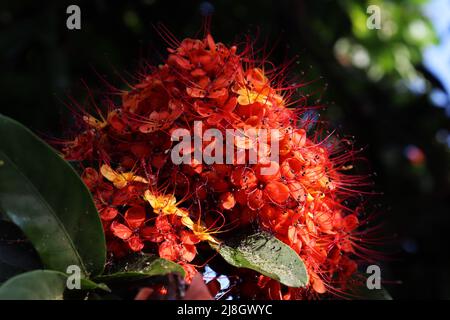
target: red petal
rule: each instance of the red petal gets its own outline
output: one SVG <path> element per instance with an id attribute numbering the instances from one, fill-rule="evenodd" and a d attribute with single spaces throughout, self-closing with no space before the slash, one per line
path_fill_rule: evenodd
<path id="1" fill-rule="evenodd" d="M 208 98 L 213 99 L 217 99 L 222 97 L 226 95 L 227 93 L 227 89 L 225 88 L 221 88 L 223 89 L 216 90 L 209 93 Z"/>
<path id="2" fill-rule="evenodd" d="M 161 216 L 161 215 L 156 218 L 155 225 L 158 230 L 163 233 L 168 233 L 172 231 L 172 226 L 168 220 L 167 216 Z"/>
<path id="3" fill-rule="evenodd" d="M 189 60 L 186 59 L 180 56 L 174 54 L 170 54 L 168 58 L 168 64 L 175 66 L 179 68 L 187 70 L 191 70 L 192 69 L 192 65 Z"/>
<path id="4" fill-rule="evenodd" d="M 186 90 L 187 94 L 192 97 L 195 98 L 204 98 L 206 94 L 206 91 L 202 89 L 197 88 L 187 87 Z"/>
<path id="5" fill-rule="evenodd" d="M 229 112 L 233 111 L 235 108 L 237 104 L 237 98 L 235 97 L 231 97 L 223 107 L 223 110 Z"/>
<path id="6" fill-rule="evenodd" d="M 290 242 L 290 246 L 298 253 L 300 252 L 302 247 L 302 243 L 299 238 L 298 236 L 297 229 L 296 227 L 291 225 L 288 229 L 288 238 Z"/>
<path id="7" fill-rule="evenodd" d="M 199 77 L 207 75 L 205 74 L 207 73 L 203 70 L 198 68 L 194 70 L 191 73 L 192 76 L 195 77 Z"/>
<path id="8" fill-rule="evenodd" d="M 136 252 L 140 251 L 143 249 L 144 245 L 140 238 L 137 236 L 133 236 L 128 239 L 128 244 L 131 249 L 132 250 Z"/>
<path id="9" fill-rule="evenodd" d="M 99 180 L 99 175 L 97 171 L 94 169 L 89 167 L 85 169 L 82 175 L 82 179 L 86 185 L 89 189 L 93 189 L 96 185 Z"/>
<path id="10" fill-rule="evenodd" d="M 217 124 L 224 118 L 223 115 L 224 114 L 218 113 L 214 114 L 213 114 L 207 118 L 207 123 L 211 125 L 213 125 Z"/>
<path id="11" fill-rule="evenodd" d="M 314 273 L 311 278 L 313 290 L 320 294 L 326 293 L 325 292 L 327 291 L 325 286 L 322 280 Z"/>
<path id="12" fill-rule="evenodd" d="M 288 188 L 289 188 L 291 197 L 296 201 L 300 202 L 304 202 L 306 199 L 305 191 L 300 183 L 295 181 L 293 181 L 289 183 Z"/>
<path id="13" fill-rule="evenodd" d="M 100 216 L 101 219 L 105 221 L 110 221 L 114 219 L 118 214 L 118 210 L 117 209 L 112 207 L 108 207 L 101 211 Z"/>
<path id="14" fill-rule="evenodd" d="M 132 231 L 126 226 L 122 224 L 117 222 L 118 221 L 113 221 L 110 227 L 111 230 L 114 235 L 119 238 L 125 240 L 129 239 L 132 235 Z"/>
<path id="15" fill-rule="evenodd" d="M 213 114 L 212 105 L 200 101 L 196 101 L 193 106 L 195 110 L 200 116 L 204 117 L 208 117 L 212 115 Z"/>
<path id="16" fill-rule="evenodd" d="M 141 206 L 133 206 L 126 211 L 124 218 L 130 228 L 134 229 L 138 228 L 145 222 L 146 218 L 145 208 Z"/>
<path id="17" fill-rule="evenodd" d="M 261 217 L 262 217 L 270 221 L 275 219 L 280 215 L 281 215 L 280 209 L 277 208 L 271 205 L 267 205 L 263 207 L 260 212 Z"/>
<path id="18" fill-rule="evenodd" d="M 233 193 L 229 192 L 225 192 L 227 193 L 222 193 L 220 197 L 220 204 L 223 209 L 229 210 L 233 208 L 235 206 L 236 202 L 235 197 L 234 199 Z"/>
<path id="19" fill-rule="evenodd" d="M 200 239 L 191 232 L 187 231 L 181 231 L 180 238 L 182 243 L 188 245 L 194 245 L 200 242 Z"/>
<path id="20" fill-rule="evenodd" d="M 333 223 L 331 215 L 328 213 L 322 212 L 318 212 L 315 216 L 316 221 L 319 226 L 320 230 L 324 232 L 330 232 L 333 228 Z"/>
<path id="21" fill-rule="evenodd" d="M 185 272 L 185 279 L 186 283 L 190 283 L 195 275 L 198 273 L 197 269 L 193 265 L 185 263 L 180 264 L 183 268 Z"/>
<path id="22" fill-rule="evenodd" d="M 195 257 L 197 253 L 197 251 L 195 245 L 192 245 L 184 244 L 181 249 L 180 254 L 183 260 L 184 260 L 187 262 L 191 262 Z"/>
<path id="23" fill-rule="evenodd" d="M 160 246 L 159 247 L 159 254 L 161 258 L 164 258 L 169 260 L 174 261 L 178 260 L 179 250 L 180 250 L 178 245 L 174 241 L 170 241 L 166 240 L 167 241 L 162 242 Z"/>
<path id="24" fill-rule="evenodd" d="M 359 222 L 357 217 L 355 216 L 357 215 L 351 214 L 353 215 L 349 215 L 344 218 L 344 229 L 347 231 L 351 231 L 355 229 L 358 226 Z"/>
<path id="25" fill-rule="evenodd" d="M 257 185 L 257 180 L 256 176 L 252 171 L 247 168 L 243 167 L 239 167 L 239 168 L 234 169 L 231 175 L 231 181 L 234 185 L 245 188 L 251 188 Z"/>
<path id="26" fill-rule="evenodd" d="M 287 179 L 294 179 L 300 172 L 302 167 L 302 163 L 298 159 L 294 158 L 291 158 L 284 161 L 281 167 L 281 174 Z"/>
<path id="27" fill-rule="evenodd" d="M 267 184 L 265 188 L 265 193 L 271 200 L 276 202 L 280 204 L 284 202 L 288 199 L 290 192 L 289 188 L 284 184 L 280 182 L 276 181 Z"/>
<path id="28" fill-rule="evenodd" d="M 158 231 L 158 229 L 154 226 L 150 227 L 145 227 L 140 230 L 140 236 L 146 240 L 158 243 L 163 241 L 164 240 L 164 236 Z"/>
<path id="29" fill-rule="evenodd" d="M 248 198 L 247 203 L 249 208 L 253 210 L 257 210 L 263 207 L 264 203 L 263 198 L 263 194 L 262 190 L 258 189 L 254 189 L 251 193 L 248 194 Z"/>

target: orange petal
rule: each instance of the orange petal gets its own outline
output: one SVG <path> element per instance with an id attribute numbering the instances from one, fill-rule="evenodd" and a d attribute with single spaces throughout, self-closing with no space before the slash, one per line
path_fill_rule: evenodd
<path id="1" fill-rule="evenodd" d="M 191 282 L 194 277 L 198 272 L 194 265 L 189 264 L 185 263 L 181 263 L 181 265 L 183 268 L 185 272 L 185 280 L 187 284 L 191 283 Z"/>
<path id="2" fill-rule="evenodd" d="M 314 290 L 315 291 L 320 294 L 322 294 L 326 292 L 327 291 L 325 286 L 323 282 L 318 276 L 318 275 L 312 272 L 311 277 L 312 286 Z"/>
<path id="3" fill-rule="evenodd" d="M 181 246 L 180 254 L 183 260 L 184 260 L 187 262 L 191 262 L 195 257 L 197 253 L 197 251 L 195 245 L 191 245 L 185 244 Z"/>
<path id="4" fill-rule="evenodd" d="M 126 226 L 122 224 L 117 222 L 118 221 L 113 221 L 110 227 L 111 230 L 114 235 L 119 238 L 125 240 L 129 239 L 132 235 L 132 231 Z"/>
<path id="5" fill-rule="evenodd" d="M 281 174 L 287 179 L 294 179 L 301 171 L 302 165 L 301 161 L 295 158 L 289 158 L 282 163 L 281 168 Z"/>
<path id="6" fill-rule="evenodd" d="M 274 201 L 280 204 L 285 202 L 288 198 L 290 193 L 288 186 L 287 186 L 281 182 L 277 181 L 274 181 L 267 184 L 264 190 L 266 195 L 273 201 Z"/>
<path id="7" fill-rule="evenodd" d="M 321 231 L 326 232 L 330 232 L 333 228 L 333 223 L 332 218 L 330 214 L 325 212 L 318 212 L 315 216 L 317 224 L 318 224 Z"/>
<path id="8" fill-rule="evenodd" d="M 293 181 L 288 184 L 288 189 L 289 187 L 291 197 L 296 201 L 300 202 L 304 202 L 306 199 L 305 191 L 300 183 L 296 181 Z"/>
<path id="9" fill-rule="evenodd" d="M 131 250 L 132 250 L 136 252 L 141 251 L 144 247 L 144 245 L 140 238 L 137 236 L 133 236 L 129 238 L 127 242 Z"/>
<path id="10" fill-rule="evenodd" d="M 200 242 L 200 239 L 195 235 L 191 232 L 183 230 L 180 235 L 180 239 L 183 244 L 190 245 L 194 245 Z"/>
<path id="11" fill-rule="evenodd" d="M 167 259 L 172 261 L 176 261 L 178 258 L 179 247 L 178 246 L 174 241 L 170 241 L 166 240 L 159 246 L 159 254 L 161 258 Z"/>
<path id="12" fill-rule="evenodd" d="M 233 193 L 229 192 L 225 192 L 227 193 L 222 193 L 220 197 L 220 204 L 223 209 L 229 210 L 233 208 L 235 206 L 236 202 Z"/>

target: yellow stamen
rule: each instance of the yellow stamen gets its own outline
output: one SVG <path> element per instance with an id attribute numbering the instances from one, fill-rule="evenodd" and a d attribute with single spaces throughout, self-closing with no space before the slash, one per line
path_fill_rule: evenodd
<path id="1" fill-rule="evenodd" d="M 130 172 L 120 173 L 114 170 L 108 165 L 104 164 L 100 169 L 101 174 L 108 180 L 112 182 L 116 188 L 120 189 L 124 188 L 127 184 L 131 182 L 135 182 L 148 183 L 148 180 L 142 177 L 136 175 L 132 172 Z"/>

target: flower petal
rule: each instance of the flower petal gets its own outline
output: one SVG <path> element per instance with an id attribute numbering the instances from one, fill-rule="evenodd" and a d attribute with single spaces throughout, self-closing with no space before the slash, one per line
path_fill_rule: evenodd
<path id="1" fill-rule="evenodd" d="M 134 229 L 138 228 L 144 223 L 146 219 L 146 215 L 145 208 L 141 206 L 133 206 L 128 209 L 125 214 L 124 218 L 130 228 Z"/>
<path id="2" fill-rule="evenodd" d="M 159 256 L 162 258 L 167 259 L 172 261 L 176 261 L 178 259 L 179 253 L 179 247 L 177 243 L 173 241 L 172 241 L 167 240 L 160 244 L 159 249 Z"/>
<path id="3" fill-rule="evenodd" d="M 114 219 L 118 214 L 118 210 L 116 208 L 112 207 L 108 207 L 106 208 L 100 212 L 100 218 L 105 221 L 110 221 Z"/>
<path id="4" fill-rule="evenodd" d="M 220 205 L 223 209 L 228 210 L 232 209 L 235 206 L 236 202 L 233 193 L 229 192 L 224 192 L 226 193 L 222 193 L 220 197 Z"/>
<path id="5" fill-rule="evenodd" d="M 144 244 L 139 237 L 140 236 L 133 236 L 129 238 L 127 242 L 131 250 L 137 252 L 141 251 L 144 247 Z"/>
<path id="6" fill-rule="evenodd" d="M 249 208 L 253 210 L 257 210 L 263 207 L 264 203 L 263 198 L 263 191 L 259 189 L 254 189 L 253 191 L 248 194 L 248 196 L 247 203 Z"/>
<path id="7" fill-rule="evenodd" d="M 191 262 L 195 257 L 197 253 L 196 246 L 194 245 L 185 244 L 181 246 L 180 255 L 183 260 L 187 262 Z"/>
<path id="8" fill-rule="evenodd" d="M 264 190 L 265 194 L 269 197 L 269 199 L 277 203 L 281 204 L 285 202 L 289 197 L 290 191 L 288 187 L 289 186 L 287 186 L 281 182 L 277 181 L 274 181 L 267 184 Z"/>
<path id="9" fill-rule="evenodd" d="M 163 241 L 164 239 L 164 235 L 154 226 L 150 226 L 152 227 L 143 227 L 140 231 L 140 236 L 144 239 L 149 241 L 158 243 Z"/>
<path id="10" fill-rule="evenodd" d="M 115 236 L 121 239 L 125 240 L 129 239 L 132 235 L 133 234 L 131 230 L 126 226 L 116 221 L 113 221 L 110 227 L 110 229 Z"/>

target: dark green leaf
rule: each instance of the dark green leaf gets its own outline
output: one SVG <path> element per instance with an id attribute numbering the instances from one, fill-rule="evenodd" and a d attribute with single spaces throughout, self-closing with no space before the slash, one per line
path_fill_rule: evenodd
<path id="1" fill-rule="evenodd" d="M 65 292 L 67 290 L 67 281 L 68 275 L 58 271 L 48 270 L 35 270 L 18 275 L 8 280 L 0 286 L 0 300 L 62 300 Z M 80 290 L 91 290 L 100 289 L 104 291 L 110 292 L 110 289 L 104 283 L 99 283 L 99 284 L 87 279 L 80 279 Z"/>
<path id="2" fill-rule="evenodd" d="M 107 285 L 103 283 L 98 283 L 88 279 L 82 278 L 80 282 L 81 288 L 81 290 L 94 290 L 99 289 L 104 291 L 109 292 L 111 291 Z"/>
<path id="3" fill-rule="evenodd" d="M 104 234 L 99 217 L 88 190 L 71 166 L 56 154 L 51 148 L 22 125 L 0 114 L 0 210 L 9 217 L 11 221 L 18 225 L 33 244 L 40 257 L 42 262 L 47 268 L 65 272 L 69 265 L 78 265 L 84 274 L 101 274 L 104 267 L 106 254 Z"/>
<path id="4" fill-rule="evenodd" d="M 33 271 L 21 274 L 10 279 L 0 286 L 0 300 L 62 300 L 64 292 L 66 288 L 66 276 L 62 273 L 56 271 L 42 270 Z"/>
<path id="5" fill-rule="evenodd" d="M 368 276 L 361 273 L 356 273 L 350 281 L 348 292 L 347 292 L 350 298 L 358 300 L 392 300 L 392 298 L 388 292 L 382 285 L 380 289 L 369 289 L 366 284 Z"/>
<path id="6" fill-rule="evenodd" d="M 260 232 L 252 235 L 240 237 L 219 246 L 214 244 L 213 246 L 227 262 L 236 267 L 251 269 L 278 281 L 281 283 L 291 287 L 303 287 L 307 285 L 309 280 L 305 266 L 299 255 L 288 246 L 273 236 L 264 232 Z"/>
<path id="7" fill-rule="evenodd" d="M 163 276 L 172 273 L 177 273 L 184 277 L 185 273 L 183 268 L 179 265 L 171 261 L 154 256 L 148 255 L 138 255 L 131 257 L 121 263 L 108 274 L 96 277 L 95 280 L 102 282 L 136 280 L 142 279 L 154 276 Z"/>

